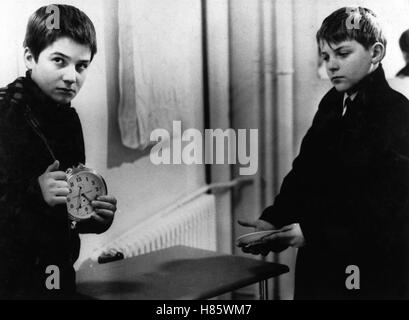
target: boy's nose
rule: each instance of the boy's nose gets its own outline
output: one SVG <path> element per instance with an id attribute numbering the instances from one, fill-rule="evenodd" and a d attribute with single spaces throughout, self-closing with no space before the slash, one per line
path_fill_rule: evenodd
<path id="1" fill-rule="evenodd" d="M 67 67 L 64 73 L 63 74 L 63 81 L 65 82 L 74 83 L 76 80 L 76 72 L 75 67 Z"/>
<path id="2" fill-rule="evenodd" d="M 327 63 L 327 68 L 330 72 L 334 72 L 338 70 L 339 69 L 339 65 L 335 59 L 330 59 Z"/>

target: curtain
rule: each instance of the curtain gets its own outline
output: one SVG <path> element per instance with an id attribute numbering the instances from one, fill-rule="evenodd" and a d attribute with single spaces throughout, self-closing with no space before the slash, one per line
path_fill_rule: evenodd
<path id="1" fill-rule="evenodd" d="M 150 134 L 154 129 L 159 128 L 172 132 L 172 121 L 179 120 L 185 125 L 189 115 L 198 103 L 197 97 L 201 97 L 200 90 L 197 85 L 198 79 L 202 80 L 201 67 L 201 30 L 200 1 L 184 0 L 141 0 L 137 1 L 127 0 L 120 0 L 118 4 L 119 39 L 119 87 L 120 97 L 118 111 L 118 118 L 122 142 L 127 147 L 134 149 L 144 149 L 150 145 Z"/>

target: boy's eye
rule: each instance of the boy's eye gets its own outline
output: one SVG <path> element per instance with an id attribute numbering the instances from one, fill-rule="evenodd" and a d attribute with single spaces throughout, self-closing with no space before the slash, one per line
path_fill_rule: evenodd
<path id="1" fill-rule="evenodd" d="M 82 71 L 83 71 L 88 68 L 88 64 L 86 63 L 82 63 L 84 64 L 77 65 L 77 71 L 81 72 Z"/>
<path id="2" fill-rule="evenodd" d="M 349 55 L 349 52 L 339 52 L 338 55 L 342 57 L 345 57 Z"/>
<path id="3" fill-rule="evenodd" d="M 59 65 L 63 65 L 64 61 L 62 58 L 56 57 L 57 58 L 53 58 L 53 60 L 55 63 L 55 64 Z"/>
<path id="4" fill-rule="evenodd" d="M 329 57 L 328 55 L 322 55 L 321 57 L 323 61 L 328 61 Z"/>

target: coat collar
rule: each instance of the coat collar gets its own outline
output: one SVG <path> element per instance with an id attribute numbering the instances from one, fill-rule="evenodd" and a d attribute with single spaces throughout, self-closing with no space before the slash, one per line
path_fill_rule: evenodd
<path id="1" fill-rule="evenodd" d="M 71 104 L 59 104 L 47 96 L 32 79 L 30 71 L 27 71 L 25 77 L 20 77 L 8 85 L 7 88 L 8 93 L 14 103 L 23 106 L 28 105 L 35 115 L 39 116 L 40 118 L 57 119 L 59 115 L 62 115 L 70 109 Z"/>
<path id="2" fill-rule="evenodd" d="M 357 92 L 355 91 L 362 92 L 366 91 L 369 89 L 371 91 L 377 88 L 382 87 L 389 86 L 386 80 L 386 79 L 382 64 L 380 63 L 377 69 L 363 78 L 359 83 L 352 88 L 351 88 L 350 92 Z"/>
<path id="3" fill-rule="evenodd" d="M 66 107 L 70 107 L 70 103 L 66 104 L 61 104 L 56 102 L 46 95 L 34 81 L 32 80 L 30 71 L 27 70 L 25 80 L 24 86 L 25 85 L 27 99 L 28 98 L 32 100 L 27 102 L 31 105 L 42 106 L 44 109 L 51 108 L 54 110 Z M 43 110 L 46 111 L 51 111 L 49 110 Z"/>
<path id="4" fill-rule="evenodd" d="M 380 102 L 384 93 L 384 89 L 390 88 L 388 82 L 386 81 L 385 74 L 383 68 L 381 63 L 376 70 L 366 76 L 356 85 L 349 92 L 357 92 L 357 95 L 351 105 L 352 108 L 359 113 L 362 114 L 362 112 L 372 112 Z M 337 115 L 341 115 L 343 110 L 344 92 L 339 92 L 334 88 L 332 88 L 333 92 L 334 92 L 331 99 L 331 103 L 335 106 L 334 111 Z"/>

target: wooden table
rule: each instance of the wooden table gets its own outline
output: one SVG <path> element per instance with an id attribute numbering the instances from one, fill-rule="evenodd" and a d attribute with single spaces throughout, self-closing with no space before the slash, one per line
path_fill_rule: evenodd
<path id="1" fill-rule="evenodd" d="M 175 246 L 139 256 L 103 264 L 94 263 L 83 266 L 77 273 L 77 288 L 79 293 L 93 299 L 126 300 L 179 300 L 208 299 L 255 283 L 261 282 L 289 271 L 288 267 L 284 265 L 237 256 L 223 254 L 215 252 L 183 246 Z"/>

